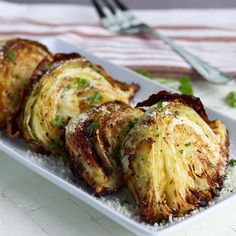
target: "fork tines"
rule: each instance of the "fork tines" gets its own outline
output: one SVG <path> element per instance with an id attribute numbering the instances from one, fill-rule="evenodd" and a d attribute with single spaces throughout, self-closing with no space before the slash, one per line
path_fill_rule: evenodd
<path id="1" fill-rule="evenodd" d="M 102 0 L 103 4 L 107 7 L 112 14 L 113 15 L 115 15 L 118 8 L 121 11 L 128 11 L 129 9 L 124 3 L 119 0 L 112 0 L 113 4 L 111 4 L 111 1 L 107 0 Z M 92 3 L 97 11 L 98 14 L 100 18 L 103 18 L 108 17 L 103 9 L 102 5 L 99 1 L 95 0 L 91 0 Z"/>
<path id="2" fill-rule="evenodd" d="M 138 32 L 140 31 L 140 26 L 141 28 L 144 24 L 137 19 L 132 13 L 128 7 L 120 0 L 91 0 L 101 20 L 102 25 L 110 31 L 122 34 L 126 33 L 126 34 Z M 109 10 L 111 14 L 107 14 L 103 7 L 105 7 Z"/>

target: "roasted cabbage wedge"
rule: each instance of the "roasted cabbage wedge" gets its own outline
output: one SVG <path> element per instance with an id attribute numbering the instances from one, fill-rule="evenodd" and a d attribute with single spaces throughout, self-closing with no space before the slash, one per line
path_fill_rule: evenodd
<path id="1" fill-rule="evenodd" d="M 66 146 L 69 153 L 69 159 L 70 167 L 74 175 L 78 177 L 82 177 L 93 189 L 96 195 L 100 195 L 117 191 L 123 183 L 123 176 L 121 163 L 119 157 L 120 148 L 123 140 L 132 125 L 132 119 L 144 113 L 139 109 L 134 109 L 124 102 L 118 101 L 110 101 L 96 108 L 84 115 L 82 115 L 78 118 L 73 118 L 66 127 Z"/>
<path id="2" fill-rule="evenodd" d="M 18 111 L 24 99 L 22 94 L 25 88 L 29 86 L 31 77 L 35 69 L 38 65 L 45 57 L 50 55 L 48 49 L 43 45 L 37 42 L 29 40 L 17 38 L 15 39 L 0 41 L 0 128 L 5 128 L 8 121 L 9 125 L 9 130 L 11 130 L 11 123 L 15 115 Z"/>
<path id="3" fill-rule="evenodd" d="M 64 128 L 72 117 L 77 117 L 82 113 L 86 112 L 91 109 L 108 101 L 115 100 L 120 100 L 128 103 L 138 88 L 135 84 L 130 85 L 113 80 L 102 68 L 93 64 L 78 54 L 56 54 L 52 63 L 47 64 L 48 70 L 44 73 L 40 72 L 35 72 L 37 78 L 38 74 L 40 78 L 35 84 L 32 91 L 28 97 L 23 109 L 20 121 L 19 123 L 25 139 L 35 151 L 46 153 L 61 154 L 64 147 Z"/>
<path id="4" fill-rule="evenodd" d="M 161 222 L 168 219 L 169 215 L 176 216 L 181 216 L 199 207 L 206 206 L 213 198 L 216 194 L 217 188 L 221 187 L 225 174 L 226 167 L 229 154 L 229 144 L 227 131 L 223 123 L 219 120 L 211 121 L 209 120 L 201 102 L 198 98 L 186 95 L 173 94 L 164 91 L 152 96 L 147 100 L 137 105 L 143 107 L 150 106 L 143 115 L 138 118 L 133 127 L 124 139 L 120 156 L 123 167 L 125 181 L 133 194 L 139 207 L 141 215 L 144 221 L 150 223 Z"/>

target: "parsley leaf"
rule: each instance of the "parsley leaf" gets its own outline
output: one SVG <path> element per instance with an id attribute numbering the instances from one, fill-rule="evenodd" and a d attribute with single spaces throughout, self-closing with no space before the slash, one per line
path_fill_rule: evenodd
<path id="1" fill-rule="evenodd" d="M 128 130 L 131 130 L 135 125 L 138 121 L 138 118 L 134 118 L 133 120 L 129 121 L 128 126 L 127 124 Z"/>
<path id="2" fill-rule="evenodd" d="M 57 143 L 53 143 L 49 145 L 49 149 L 54 150 L 60 149 L 62 146 L 59 142 L 55 142 Z"/>
<path id="3" fill-rule="evenodd" d="M 148 78 L 153 78 L 154 77 L 149 71 L 142 69 L 137 69 L 134 71 Z"/>
<path id="4" fill-rule="evenodd" d="M 14 51 L 8 51 L 7 56 L 7 57 L 10 62 L 14 62 L 16 59 L 16 55 Z"/>
<path id="5" fill-rule="evenodd" d="M 236 107 L 236 91 L 231 91 L 231 92 L 227 94 L 226 99 L 225 98 L 227 105 L 228 103 L 228 106 L 232 107 Z"/>
<path id="6" fill-rule="evenodd" d="M 182 94 L 193 95 L 193 90 L 191 80 L 190 78 L 186 76 L 183 76 L 179 78 L 180 85 L 178 89 L 179 89 L 179 90 Z"/>
<path id="7" fill-rule="evenodd" d="M 93 95 L 93 97 L 91 97 L 91 102 L 97 103 L 95 102 L 101 102 L 102 98 L 102 95 L 97 91 L 95 91 Z"/>
<path id="8" fill-rule="evenodd" d="M 208 164 L 207 162 L 208 167 L 213 168 L 215 167 L 214 164 L 209 161 Z"/>
<path id="9" fill-rule="evenodd" d="M 220 192 L 222 189 L 223 188 L 220 187 L 216 188 L 213 190 L 216 196 L 220 196 Z"/>
<path id="10" fill-rule="evenodd" d="M 191 142 L 187 143 L 184 145 L 187 147 L 191 145 Z"/>
<path id="11" fill-rule="evenodd" d="M 44 69 L 42 70 L 47 71 L 50 69 L 50 65 L 49 64 L 45 64 Z"/>
<path id="12" fill-rule="evenodd" d="M 229 165 L 233 167 L 234 166 L 236 165 L 236 160 L 235 159 L 231 159 L 230 161 L 229 159 Z"/>
<path id="13" fill-rule="evenodd" d="M 96 121 L 94 122 L 92 122 L 87 128 L 87 132 L 88 130 L 89 134 L 91 134 L 95 131 L 100 128 L 100 124 Z"/>
<path id="14" fill-rule="evenodd" d="M 157 107 L 158 111 L 162 111 L 164 107 L 162 102 L 160 101 L 156 104 L 156 109 Z"/>
<path id="15" fill-rule="evenodd" d="M 90 82 L 88 80 L 80 78 L 81 77 L 75 77 L 75 80 L 78 86 L 83 89 L 87 88 L 90 84 Z"/>
<path id="16" fill-rule="evenodd" d="M 66 88 L 68 90 L 72 88 L 72 85 L 70 84 L 68 84 Z"/>
<path id="17" fill-rule="evenodd" d="M 115 147 L 112 154 L 112 157 L 116 160 L 120 158 L 121 146 L 121 145 L 119 142 Z"/>
<path id="18" fill-rule="evenodd" d="M 61 126 L 64 124 L 64 117 L 57 115 L 53 121 L 52 119 L 52 125 L 56 127 L 60 127 Z"/>

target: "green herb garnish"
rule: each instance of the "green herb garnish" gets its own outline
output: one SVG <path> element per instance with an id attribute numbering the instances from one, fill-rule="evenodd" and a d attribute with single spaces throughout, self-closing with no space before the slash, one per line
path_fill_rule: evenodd
<path id="1" fill-rule="evenodd" d="M 162 220 L 160 223 L 160 225 L 165 225 L 169 222 L 166 220 Z"/>
<path id="2" fill-rule="evenodd" d="M 157 103 L 156 106 L 158 110 L 159 111 L 163 110 L 164 107 L 162 102 L 161 101 Z"/>
<path id="3" fill-rule="evenodd" d="M 213 190 L 216 196 L 220 196 L 220 192 L 222 189 L 223 188 L 220 187 L 216 188 Z"/>
<path id="4" fill-rule="evenodd" d="M 210 168 L 214 168 L 215 166 L 210 162 L 207 163 L 207 164 Z"/>
<path id="5" fill-rule="evenodd" d="M 48 71 L 50 68 L 49 64 L 46 64 L 44 67 L 44 71 Z"/>
<path id="6" fill-rule="evenodd" d="M 230 161 L 229 159 L 229 165 L 233 167 L 234 166 L 236 166 L 236 160 L 235 159 L 231 159 Z"/>
<path id="7" fill-rule="evenodd" d="M 99 128 L 100 128 L 100 124 L 96 121 L 94 122 L 93 122 L 87 127 L 87 131 L 91 134 L 96 130 Z"/>
<path id="8" fill-rule="evenodd" d="M 90 110 L 94 109 L 96 106 L 92 105 L 91 105 L 87 108 Z"/>
<path id="9" fill-rule="evenodd" d="M 64 124 L 64 117 L 57 115 L 53 121 L 52 119 L 52 125 L 56 127 L 60 127 L 61 126 Z"/>
<path id="10" fill-rule="evenodd" d="M 143 69 L 137 69 L 134 71 L 148 78 L 151 78 L 151 80 L 154 76 L 148 71 Z"/>
<path id="11" fill-rule="evenodd" d="M 7 56 L 8 60 L 12 62 L 14 62 L 16 60 L 16 56 L 15 52 L 11 51 L 8 51 Z"/>
<path id="12" fill-rule="evenodd" d="M 20 78 L 19 74 L 18 76 L 17 74 L 15 77 L 16 80 L 19 80 Z"/>
<path id="13" fill-rule="evenodd" d="M 232 107 L 236 107 L 236 91 L 230 91 L 232 92 L 228 93 L 225 99 L 227 104 L 228 104 L 228 106 Z"/>
<path id="14" fill-rule="evenodd" d="M 101 102 L 102 98 L 103 98 L 101 94 L 97 91 L 95 91 L 93 95 L 93 97 L 91 97 L 91 102 L 98 103 L 96 102 Z"/>
<path id="15" fill-rule="evenodd" d="M 182 155 L 184 151 L 182 150 L 180 150 L 180 154 Z"/>
<path id="16" fill-rule="evenodd" d="M 90 82 L 88 80 L 80 78 L 81 77 L 76 77 L 75 80 L 78 86 L 83 89 L 87 88 L 90 84 Z"/>
<path id="17" fill-rule="evenodd" d="M 113 152 L 112 155 L 113 158 L 118 159 L 120 158 L 121 145 L 119 142 L 115 147 Z"/>
<path id="18" fill-rule="evenodd" d="M 68 90 L 72 88 L 72 85 L 70 84 L 68 84 L 66 88 Z"/>
<path id="19" fill-rule="evenodd" d="M 61 143 L 57 142 L 59 143 L 53 143 L 49 145 L 49 149 L 54 150 L 60 149 L 62 147 Z"/>
<path id="20" fill-rule="evenodd" d="M 127 126 L 130 131 L 135 125 L 138 121 L 138 118 L 134 118 L 131 122 L 130 120 Z"/>
<path id="21" fill-rule="evenodd" d="M 64 164 L 65 165 L 67 166 L 69 164 L 69 160 L 68 160 L 67 156 L 63 155 L 60 157 Z"/>
<path id="22" fill-rule="evenodd" d="M 187 147 L 191 145 L 191 142 L 187 143 L 184 145 Z"/>
<path id="23" fill-rule="evenodd" d="M 180 85 L 178 89 L 179 89 L 179 90 L 182 94 L 193 95 L 193 91 L 191 79 L 190 78 L 186 76 L 183 76 L 179 78 Z"/>

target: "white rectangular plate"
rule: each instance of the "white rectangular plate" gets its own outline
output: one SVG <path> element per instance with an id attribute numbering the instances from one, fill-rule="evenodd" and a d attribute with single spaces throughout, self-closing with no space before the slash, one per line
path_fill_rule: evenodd
<path id="1" fill-rule="evenodd" d="M 129 213 L 128 209 L 124 210 L 119 208 L 119 210 L 115 209 L 112 201 L 122 198 L 122 192 L 114 195 L 102 198 L 94 197 L 86 186 L 81 182 L 75 184 L 72 180 L 71 173 L 65 168 L 61 162 L 56 162 L 50 158 L 46 158 L 39 155 L 35 155 L 29 152 L 27 147 L 21 139 L 15 140 L 10 139 L 4 132 L 0 140 L 0 149 L 11 157 L 45 178 L 77 197 L 86 203 L 133 232 L 140 235 L 166 235 L 188 225 L 197 219 L 201 219 L 208 214 L 224 206 L 224 205 L 236 200 L 236 194 L 234 193 L 210 207 L 192 216 L 187 217 L 180 222 L 171 224 L 162 228 L 153 227 L 153 226 L 138 222 L 137 217 L 131 217 L 132 213 Z M 102 66 L 115 78 L 121 81 L 138 83 L 141 88 L 135 97 L 135 102 L 146 99 L 150 95 L 166 88 L 127 69 L 116 66 L 108 62 L 94 56 L 76 47 L 56 39 L 42 42 L 47 45 L 52 52 L 63 52 L 67 53 L 72 52 L 77 52 L 86 57 L 93 62 Z M 231 149 L 231 157 L 236 155 L 236 120 L 231 119 L 219 113 L 215 112 L 210 109 L 206 109 L 211 119 L 217 118 L 222 120 L 226 125 L 230 133 Z"/>

